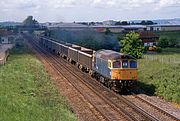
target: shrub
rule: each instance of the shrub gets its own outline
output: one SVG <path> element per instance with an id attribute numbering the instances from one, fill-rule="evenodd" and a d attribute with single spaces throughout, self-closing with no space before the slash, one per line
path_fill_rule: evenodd
<path id="1" fill-rule="evenodd" d="M 159 41 L 158 42 L 158 46 L 162 47 L 163 48 L 168 47 L 169 44 L 168 39 L 167 37 L 161 37 Z"/>
<path id="2" fill-rule="evenodd" d="M 160 47 L 159 46 L 156 50 L 156 52 L 161 53 L 162 52 L 162 48 Z"/>

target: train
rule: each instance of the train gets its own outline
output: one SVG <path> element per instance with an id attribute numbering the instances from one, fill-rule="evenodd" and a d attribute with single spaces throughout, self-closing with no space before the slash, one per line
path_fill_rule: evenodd
<path id="1" fill-rule="evenodd" d="M 63 41 L 58 41 L 54 39 L 48 37 L 42 36 L 40 36 L 39 43 L 42 46 L 55 54 L 56 54 L 67 60 L 81 70 L 85 72 L 90 74 L 90 76 L 91 76 L 100 82 L 107 87 L 117 92 L 119 92 L 130 87 L 133 87 L 137 80 L 137 60 L 133 56 L 113 51 L 114 50 L 107 50 L 103 49 L 96 51 L 77 45 L 69 43 L 67 43 Z"/>

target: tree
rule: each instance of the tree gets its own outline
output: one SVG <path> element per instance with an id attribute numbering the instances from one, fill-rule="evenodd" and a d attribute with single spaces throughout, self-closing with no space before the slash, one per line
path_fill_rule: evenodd
<path id="1" fill-rule="evenodd" d="M 143 25 L 152 25 L 157 23 L 153 23 L 155 22 L 149 20 L 147 21 L 143 20 L 143 22 L 142 20 L 140 24 Z"/>
<path id="2" fill-rule="evenodd" d="M 155 23 L 152 21 L 148 21 L 147 20 L 146 25 L 153 25 Z"/>
<path id="3" fill-rule="evenodd" d="M 176 38 L 173 38 L 169 39 L 169 44 L 168 42 L 169 46 L 170 47 L 176 47 L 178 44 L 178 40 Z"/>
<path id="4" fill-rule="evenodd" d="M 23 22 L 24 26 L 30 27 L 34 27 L 38 26 L 38 22 L 34 19 L 33 20 L 33 16 L 28 16 Z"/>
<path id="5" fill-rule="evenodd" d="M 146 21 L 142 20 L 144 21 L 141 21 L 141 25 L 146 25 Z"/>
<path id="6" fill-rule="evenodd" d="M 137 58 L 141 58 L 144 50 L 144 47 L 142 42 L 139 38 L 139 34 L 138 34 L 134 32 L 131 32 L 127 34 L 126 35 L 122 40 L 119 40 L 122 48 L 121 47 L 121 52 L 123 52 L 123 53 L 131 55 Z"/>
<path id="7" fill-rule="evenodd" d="M 116 25 L 121 25 L 121 22 L 119 21 L 114 24 Z"/>
<path id="8" fill-rule="evenodd" d="M 91 22 L 88 24 L 94 26 L 95 24 L 95 22 Z"/>
<path id="9" fill-rule="evenodd" d="M 126 21 L 122 21 L 121 24 L 124 25 L 128 25 L 130 24 Z"/>
<path id="10" fill-rule="evenodd" d="M 105 33 L 107 35 L 111 33 L 110 29 L 108 28 L 106 28 Z"/>
<path id="11" fill-rule="evenodd" d="M 161 37 L 159 41 L 158 42 L 158 46 L 163 47 L 161 48 L 165 48 L 169 46 L 168 38 L 166 37 Z"/>

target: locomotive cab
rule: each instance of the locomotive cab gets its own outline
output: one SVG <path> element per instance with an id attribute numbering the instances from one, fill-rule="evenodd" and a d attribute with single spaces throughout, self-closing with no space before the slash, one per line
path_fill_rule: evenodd
<path id="1" fill-rule="evenodd" d="M 111 79 L 116 80 L 114 79 L 119 80 L 137 80 L 137 64 L 136 60 L 132 59 L 121 59 L 117 60 L 108 60 L 108 67 L 111 71 Z"/>

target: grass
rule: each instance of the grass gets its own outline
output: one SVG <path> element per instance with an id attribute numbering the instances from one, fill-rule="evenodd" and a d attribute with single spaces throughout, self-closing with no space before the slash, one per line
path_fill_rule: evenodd
<path id="1" fill-rule="evenodd" d="M 139 86 L 142 88 L 147 92 L 153 95 L 156 95 L 168 101 L 171 101 L 175 103 L 180 104 L 180 63 L 168 63 L 159 61 L 162 57 L 171 58 L 180 58 L 180 54 L 176 53 L 174 55 L 172 54 L 168 54 L 162 53 L 164 54 L 147 55 L 149 56 L 153 56 L 157 58 L 158 59 L 153 60 L 145 59 L 139 59 L 138 62 L 139 75 L 138 76 Z"/>
<path id="2" fill-rule="evenodd" d="M 180 54 L 180 48 L 162 48 L 162 54 Z"/>
<path id="3" fill-rule="evenodd" d="M 34 57 L 29 49 L 24 45 L 19 48 L 15 48 L 11 50 L 10 55 L 7 62 L 5 66 L 0 66 L 0 121 L 72 121 L 77 120 L 73 113 L 70 110 L 70 108 L 62 96 L 60 96 L 55 86 L 51 83 L 50 79 L 45 70 L 41 62 Z"/>

